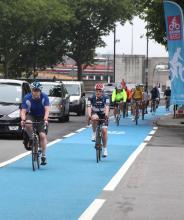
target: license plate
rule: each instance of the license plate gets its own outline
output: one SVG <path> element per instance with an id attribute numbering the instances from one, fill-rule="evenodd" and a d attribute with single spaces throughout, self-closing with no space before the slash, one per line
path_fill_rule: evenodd
<path id="1" fill-rule="evenodd" d="M 13 131 L 12 130 L 14 131 L 19 129 L 19 126 L 9 126 L 9 130 Z"/>

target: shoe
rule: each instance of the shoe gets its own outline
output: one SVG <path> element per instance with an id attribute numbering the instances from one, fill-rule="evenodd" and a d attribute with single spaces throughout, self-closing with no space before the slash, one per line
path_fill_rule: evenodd
<path id="1" fill-rule="evenodd" d="M 103 150 L 103 157 L 107 157 L 108 155 L 107 151 L 107 147 L 104 147 Z"/>
<path id="2" fill-rule="evenodd" d="M 41 165 L 46 165 L 47 163 L 46 156 L 42 156 L 41 159 Z"/>
<path id="3" fill-rule="evenodd" d="M 96 132 L 93 132 L 91 140 L 95 142 L 96 140 Z"/>

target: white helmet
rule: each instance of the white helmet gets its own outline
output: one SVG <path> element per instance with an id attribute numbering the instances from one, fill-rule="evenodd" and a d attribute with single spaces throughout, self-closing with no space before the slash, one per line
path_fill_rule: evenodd
<path id="1" fill-rule="evenodd" d="M 121 83 L 117 83 L 116 88 L 119 90 L 123 89 L 122 88 L 122 84 Z"/>

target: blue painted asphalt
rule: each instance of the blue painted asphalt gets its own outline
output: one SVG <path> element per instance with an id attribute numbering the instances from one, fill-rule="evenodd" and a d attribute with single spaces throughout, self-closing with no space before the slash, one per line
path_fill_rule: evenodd
<path id="1" fill-rule="evenodd" d="M 137 126 L 132 122 L 130 118 L 122 119 L 118 127 L 110 120 L 108 132 L 108 158 L 103 159 L 98 165 L 96 162 L 94 144 L 91 140 L 91 128 L 88 128 L 70 137 L 66 138 L 55 144 L 47 150 L 48 165 L 35 172 L 31 170 L 31 157 L 28 156 L 18 161 L 0 169 L 0 196 L 1 200 L 0 211 L 0 219 L 7 220 L 18 220 L 22 219 L 33 220 L 70 220 L 77 219 L 90 204 L 93 200 L 99 196 L 105 186 L 115 174 L 132 153 L 144 140 L 153 127 L 152 122 L 153 118 L 165 114 L 164 108 L 159 108 L 155 116 L 147 114 L 144 121 L 140 120 Z"/>

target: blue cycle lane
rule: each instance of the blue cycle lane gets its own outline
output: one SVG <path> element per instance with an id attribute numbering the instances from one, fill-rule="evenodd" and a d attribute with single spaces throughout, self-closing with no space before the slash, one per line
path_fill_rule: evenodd
<path id="1" fill-rule="evenodd" d="M 33 220 L 70 220 L 77 219 L 93 201 L 93 200 L 99 196 L 103 189 L 129 157 L 144 140 L 153 127 L 153 118 L 163 115 L 165 112 L 163 108 L 159 108 L 155 116 L 150 114 L 146 115 L 144 121 L 140 120 L 137 126 L 132 122 L 130 118 L 121 119 L 120 126 L 116 126 L 114 122 L 110 120 L 108 131 L 108 158 L 105 158 L 97 165 L 94 147 L 94 143 L 90 141 L 91 135 L 91 128 L 87 128 L 71 136 L 60 141 L 49 147 L 47 151 L 48 165 L 35 172 L 31 171 L 31 157 L 30 155 L 7 166 L 0 169 L 0 219 L 7 220 L 18 220 L 22 219 Z"/>

